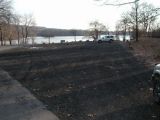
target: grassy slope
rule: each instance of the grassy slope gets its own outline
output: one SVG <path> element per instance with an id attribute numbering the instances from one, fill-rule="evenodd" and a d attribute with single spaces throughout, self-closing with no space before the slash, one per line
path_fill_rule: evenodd
<path id="1" fill-rule="evenodd" d="M 135 55 L 139 55 L 141 57 L 145 58 L 146 62 L 150 64 L 150 65 L 154 65 L 156 63 L 160 63 L 160 38 L 140 38 L 138 42 L 133 42 L 132 41 L 131 46 L 133 49 L 133 53 L 134 51 Z"/>

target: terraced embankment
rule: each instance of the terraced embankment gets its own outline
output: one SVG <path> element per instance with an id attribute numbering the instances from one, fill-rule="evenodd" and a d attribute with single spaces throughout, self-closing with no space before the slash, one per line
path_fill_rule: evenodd
<path id="1" fill-rule="evenodd" d="M 0 54 L 0 67 L 4 69 L 9 72 L 11 76 L 18 80 L 26 87 L 54 113 L 62 120 L 156 120 L 160 119 L 159 112 L 160 114 L 160 109 L 158 105 L 154 104 L 152 97 L 152 93 L 150 89 L 151 86 L 149 81 L 151 76 L 151 70 L 145 67 L 143 62 L 138 60 L 129 52 L 127 48 L 123 47 L 120 43 L 116 42 L 110 44 L 106 43 L 101 44 L 88 42 L 80 45 L 67 47 L 59 45 L 60 46 L 55 49 L 48 48 L 44 50 L 35 50 L 19 52 L 14 52 L 10 53 Z"/>

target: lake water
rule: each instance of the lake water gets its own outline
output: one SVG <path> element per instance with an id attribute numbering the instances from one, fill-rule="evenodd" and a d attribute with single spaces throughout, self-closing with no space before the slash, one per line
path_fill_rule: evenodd
<path id="1" fill-rule="evenodd" d="M 77 37 L 71 36 L 57 36 L 53 37 L 49 38 L 51 39 L 44 37 L 37 37 L 35 38 L 35 42 L 36 44 L 40 44 L 47 43 L 45 44 L 49 43 L 50 40 L 50 43 L 59 43 L 62 41 L 60 40 L 65 40 L 65 42 L 70 42 L 83 41 L 90 40 L 88 41 L 93 41 L 93 39 L 82 36 L 75 36 Z"/>
<path id="2" fill-rule="evenodd" d="M 86 37 L 82 36 L 76 36 L 76 41 L 74 36 L 54 36 L 56 37 L 51 37 L 50 39 L 50 43 L 59 43 L 62 41 L 60 40 L 65 40 L 65 42 L 73 42 L 77 41 L 75 42 L 82 41 L 87 41 L 85 40 L 93 41 L 93 39 L 91 38 Z M 36 44 L 40 44 L 47 43 L 45 44 L 49 43 L 49 38 L 43 37 L 36 37 L 34 41 Z M 123 35 L 119 35 L 117 39 L 118 40 L 123 41 Z M 125 39 L 128 40 L 130 40 L 130 36 L 128 35 L 126 35 Z M 30 44 L 33 42 L 30 40 L 29 43 Z"/>
<path id="3" fill-rule="evenodd" d="M 54 36 L 56 37 L 51 37 L 50 39 L 46 37 L 35 37 L 34 39 L 34 44 L 48 44 L 49 42 L 52 43 L 59 43 L 62 41 L 60 40 L 65 40 L 65 42 L 74 42 L 83 41 L 90 40 L 88 41 L 93 41 L 93 39 L 91 38 L 86 37 L 82 36 L 76 36 L 76 40 L 74 36 Z M 115 40 L 118 40 L 123 41 L 123 35 L 120 35 L 116 38 L 115 36 Z M 33 42 L 33 40 L 30 38 L 28 38 L 28 44 L 32 44 Z M 13 40 L 12 43 L 14 45 L 16 45 L 18 43 L 17 40 Z M 125 36 L 126 40 L 130 40 L 130 36 L 128 35 Z M 9 42 L 6 42 L 6 44 L 9 44 Z"/>
<path id="4" fill-rule="evenodd" d="M 49 37 L 51 38 L 45 37 L 35 37 L 32 39 L 33 38 L 28 38 L 27 43 L 28 44 L 32 44 L 34 40 L 34 44 L 43 44 L 56 43 L 60 43 L 62 39 L 63 40 L 66 42 L 74 42 L 83 41 L 90 40 L 88 41 L 93 41 L 93 39 L 92 38 L 88 38 L 83 36 L 76 36 L 76 38 L 73 36 L 56 36 L 54 37 Z M 12 40 L 12 45 L 17 45 L 18 43 L 18 41 L 16 40 Z M 5 44 L 9 45 L 9 43 L 7 40 Z"/>

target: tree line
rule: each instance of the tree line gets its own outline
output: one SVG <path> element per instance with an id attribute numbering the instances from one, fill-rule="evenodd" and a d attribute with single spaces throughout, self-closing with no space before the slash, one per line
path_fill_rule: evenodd
<path id="1" fill-rule="evenodd" d="M 27 44 L 29 39 L 31 39 L 33 44 L 34 42 L 34 38 L 37 36 L 49 37 L 60 36 L 75 36 L 75 40 L 76 40 L 76 36 L 87 36 L 92 38 L 96 41 L 100 35 L 103 34 L 109 34 L 109 28 L 107 27 L 103 24 L 97 21 L 92 21 L 89 25 L 90 28 L 87 30 L 80 30 L 72 29 L 68 30 L 64 29 L 55 29 L 51 28 L 37 27 L 36 24 L 34 17 L 32 14 L 28 14 L 20 15 L 19 14 L 14 12 L 14 10 L 12 6 L 12 0 L 0 0 L 0 45 L 7 45 L 7 41 L 11 46 L 13 40 L 17 40 L 17 44 Z M 160 8 L 155 8 L 152 4 L 144 3 L 139 4 L 138 1 L 140 0 L 134 0 L 136 1 L 120 4 L 109 4 L 105 3 L 105 5 L 113 5 L 113 6 L 130 4 L 133 3 L 137 3 L 128 11 L 123 13 L 121 16 L 120 20 L 117 22 L 116 27 L 116 34 L 122 34 L 124 35 L 129 34 L 135 38 L 138 36 L 145 36 L 160 37 L 160 23 L 158 23 L 158 19 L 160 12 Z M 102 1 L 100 0 L 95 0 L 98 1 Z M 124 36 L 124 40 L 125 42 L 125 38 Z"/>
<path id="2" fill-rule="evenodd" d="M 83 30 L 73 29 L 63 29 L 49 28 L 44 28 L 42 29 L 37 32 L 37 36 L 47 37 L 62 36 L 84 36 L 87 30 Z"/>
<path id="3" fill-rule="evenodd" d="M 121 19 L 117 22 L 116 26 L 116 30 L 117 34 L 120 32 L 122 32 L 124 36 L 127 34 L 128 33 L 135 38 L 136 36 L 136 32 L 138 32 L 138 37 L 150 36 L 154 37 L 155 33 L 157 33 L 160 28 L 158 21 L 157 21 L 159 16 L 160 12 L 159 13 L 160 8 L 156 8 L 151 4 L 149 4 L 145 2 L 144 3 L 138 4 L 137 9 L 136 6 L 133 6 L 130 11 L 125 12 L 121 15 Z M 138 14 L 136 14 L 136 9 L 137 11 Z M 125 41 L 125 37 L 124 37 L 124 41 Z M 137 24 L 137 28 L 136 26 Z"/>
<path id="4" fill-rule="evenodd" d="M 109 0 L 111 1 L 105 0 L 95 0 L 93 1 L 102 2 L 102 5 L 117 7 L 122 7 L 126 5 L 132 5 L 131 10 L 128 11 L 123 13 L 121 16 L 121 19 L 117 22 L 116 27 L 116 31 L 115 31 L 117 35 L 122 33 L 123 35 L 123 36 L 127 35 L 125 34 L 129 34 L 137 41 L 138 41 L 138 37 L 143 36 L 148 36 L 157 37 L 159 36 L 160 38 L 160 35 L 158 35 L 160 32 L 160 26 L 157 20 L 160 14 L 160 8 L 156 8 L 154 5 L 146 3 L 147 2 L 138 3 L 142 0 L 128 0 L 128 2 L 124 2 L 124 3 L 120 0 Z M 125 37 L 124 38 L 124 42 L 125 41 Z"/>
<path id="5" fill-rule="evenodd" d="M 36 34 L 35 24 L 36 25 L 33 15 L 31 14 L 20 15 L 14 12 L 14 10 L 12 6 L 12 1 L 10 0 L 0 0 L 0 45 L 6 45 L 7 41 L 9 41 L 10 46 L 11 45 L 13 40 L 15 40 L 15 38 L 18 42 L 18 44 L 26 44 L 28 41 L 28 37 L 34 37 Z"/>

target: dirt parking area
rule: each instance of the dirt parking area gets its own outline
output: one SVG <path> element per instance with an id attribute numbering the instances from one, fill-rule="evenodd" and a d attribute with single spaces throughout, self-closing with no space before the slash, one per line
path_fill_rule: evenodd
<path id="1" fill-rule="evenodd" d="M 40 100 L 46 105 L 48 109 L 58 116 L 62 120 L 160 120 L 160 106 L 159 106 L 153 102 L 152 95 L 150 79 L 152 73 L 151 69 L 145 66 L 144 62 L 138 59 L 129 51 L 127 47 L 122 46 L 119 42 L 107 43 L 98 44 L 98 43 L 87 42 L 82 44 L 75 43 L 74 45 L 66 44 L 68 45 L 56 45 L 53 50 L 51 46 L 44 49 L 33 49 L 25 51 L 20 51 L 1 53 L 0 56 L 0 67 L 9 72 L 11 76 L 19 81 L 27 88 Z"/>

